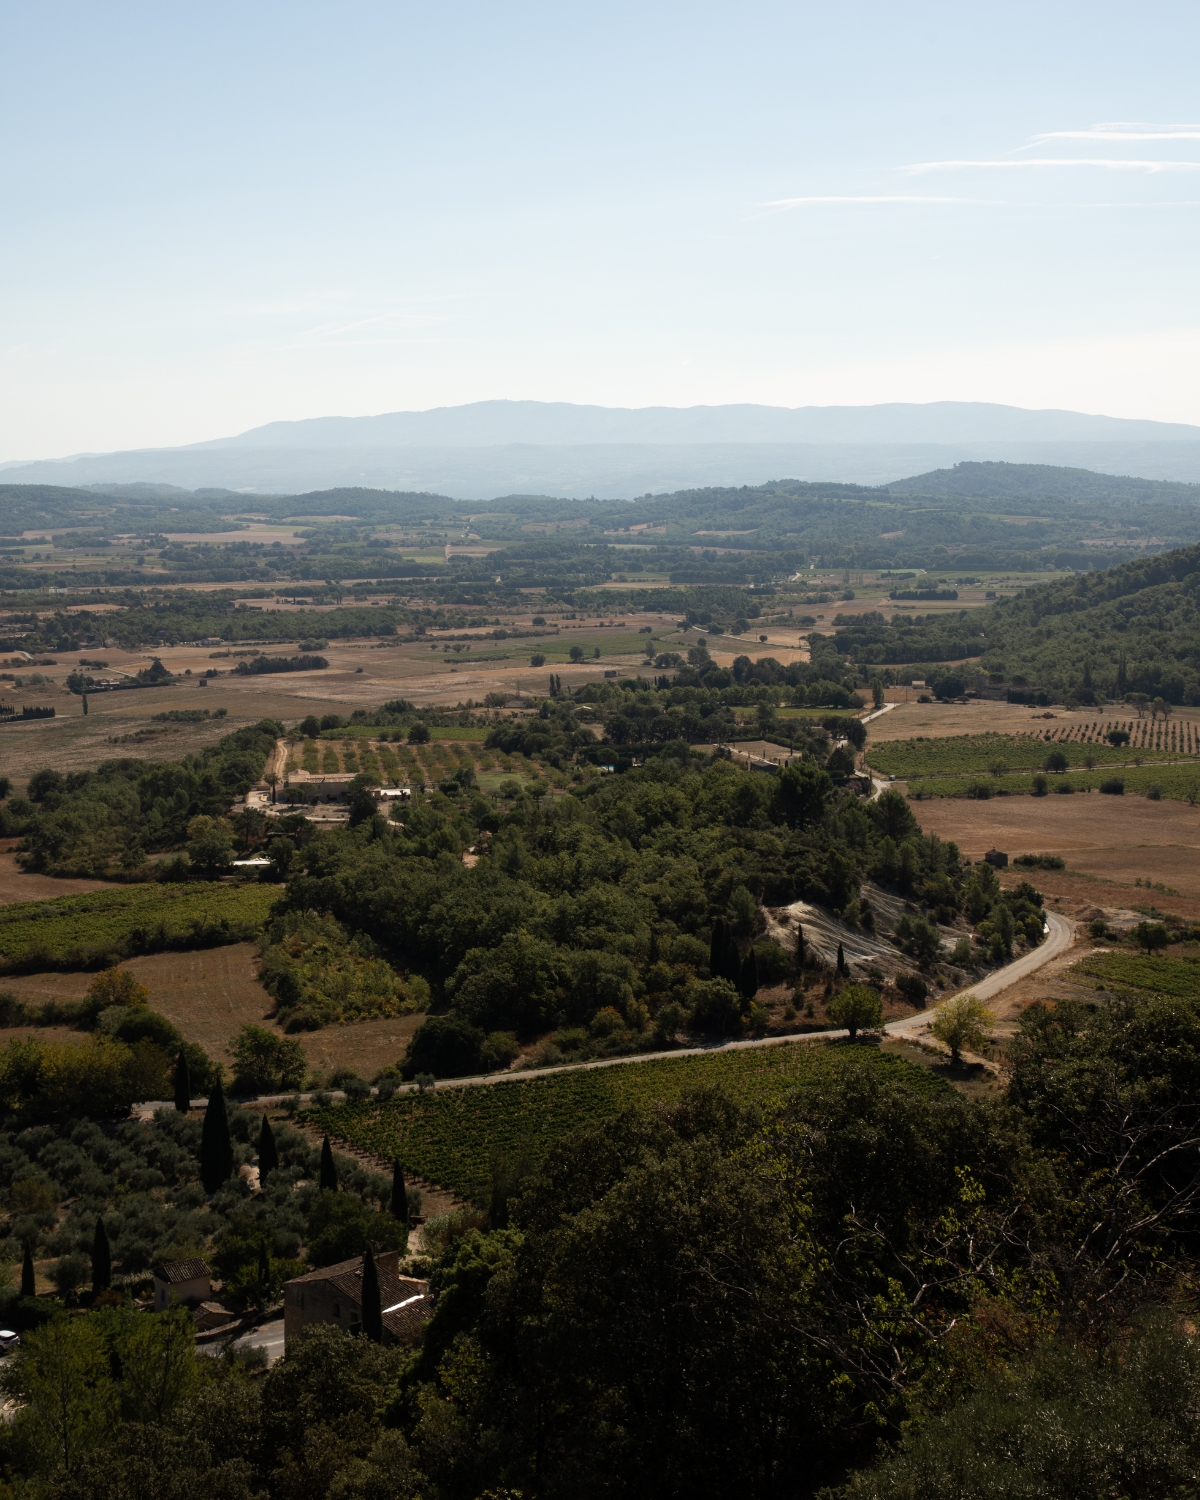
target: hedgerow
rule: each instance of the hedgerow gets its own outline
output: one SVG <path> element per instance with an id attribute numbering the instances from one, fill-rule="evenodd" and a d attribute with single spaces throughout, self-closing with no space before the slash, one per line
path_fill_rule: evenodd
<path id="1" fill-rule="evenodd" d="M 913 778 L 908 783 L 908 796 L 916 800 L 931 797 L 960 797 L 985 799 L 989 797 L 1016 794 L 1086 793 L 1098 789 L 1109 773 L 1098 768 L 1093 771 L 1072 767 L 1067 774 L 1022 773 L 998 775 L 983 774 Z M 1121 779 L 1127 793 L 1154 797 L 1155 789 L 1162 798 L 1193 803 L 1200 799 L 1200 763 L 1122 768 Z"/>

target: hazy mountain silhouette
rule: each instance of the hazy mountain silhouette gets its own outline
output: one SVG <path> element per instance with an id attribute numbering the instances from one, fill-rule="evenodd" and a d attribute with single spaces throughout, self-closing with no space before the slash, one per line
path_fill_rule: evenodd
<path id="1" fill-rule="evenodd" d="M 620 498 L 700 486 L 749 485 L 787 478 L 880 484 L 966 461 L 994 461 L 1075 467 L 1155 479 L 1200 481 L 1200 427 L 980 403 L 883 404 L 874 406 L 785 408 L 754 405 L 631 409 L 520 401 L 487 401 L 462 406 L 352 418 L 330 417 L 271 423 L 234 436 L 168 449 L 146 449 L 0 466 L 5 481 L 43 484 L 146 483 L 288 494 L 349 485 L 412 491 L 432 491 L 474 500 L 515 492 Z"/>

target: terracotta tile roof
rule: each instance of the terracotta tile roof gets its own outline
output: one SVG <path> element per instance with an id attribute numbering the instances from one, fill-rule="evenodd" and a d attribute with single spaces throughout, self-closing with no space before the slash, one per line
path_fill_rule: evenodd
<path id="1" fill-rule="evenodd" d="M 203 1259 L 190 1259 L 182 1261 L 163 1262 L 154 1267 L 152 1275 L 156 1278 L 174 1285 L 201 1278 L 211 1278 L 211 1271 Z"/>
<path id="2" fill-rule="evenodd" d="M 292 1279 L 292 1283 L 302 1283 L 328 1280 L 342 1273 L 352 1273 L 357 1270 L 361 1273 L 362 1256 L 357 1256 L 343 1262 L 316 1269 Z"/>

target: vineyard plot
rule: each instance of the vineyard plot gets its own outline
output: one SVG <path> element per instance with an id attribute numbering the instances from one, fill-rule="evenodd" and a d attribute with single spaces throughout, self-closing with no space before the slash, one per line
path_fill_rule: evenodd
<path id="1" fill-rule="evenodd" d="M 407 1170 L 467 1197 L 480 1193 L 489 1180 L 495 1158 L 536 1167 L 550 1149 L 581 1126 L 603 1123 L 633 1105 L 672 1104 L 695 1087 L 721 1086 L 742 1104 L 767 1107 L 796 1086 L 846 1067 L 901 1071 L 910 1084 L 921 1089 L 945 1087 L 932 1074 L 875 1048 L 807 1043 L 797 1043 L 718 1054 L 634 1062 L 596 1069 L 579 1069 L 541 1078 L 506 1080 L 485 1086 L 443 1086 L 428 1092 L 405 1095 L 384 1103 L 370 1100 L 307 1110 L 305 1118 L 320 1129 L 384 1161 L 401 1160 Z"/>

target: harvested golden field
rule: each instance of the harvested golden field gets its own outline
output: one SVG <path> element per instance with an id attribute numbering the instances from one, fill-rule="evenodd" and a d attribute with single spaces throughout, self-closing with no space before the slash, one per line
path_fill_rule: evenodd
<path id="1" fill-rule="evenodd" d="M 45 900 L 104 889 L 108 883 L 84 878 L 70 878 L 62 879 L 24 871 L 17 865 L 13 851 L 18 840 L 6 840 L 0 847 L 0 906 L 16 903 Z"/>
<path id="2" fill-rule="evenodd" d="M 1011 866 L 1000 875 L 1005 884 L 1024 878 L 1032 880 L 1054 908 L 1071 917 L 1091 906 L 1135 911 L 1148 906 L 1189 919 L 1200 920 L 1200 810 L 1183 803 L 1081 793 L 1073 797 L 1004 797 L 986 801 L 934 800 L 912 805 L 924 832 L 954 840 L 967 857 L 978 861 L 988 849 L 998 848 L 1009 854 L 1055 854 L 1067 861 L 1065 871 L 1023 870 Z"/>

